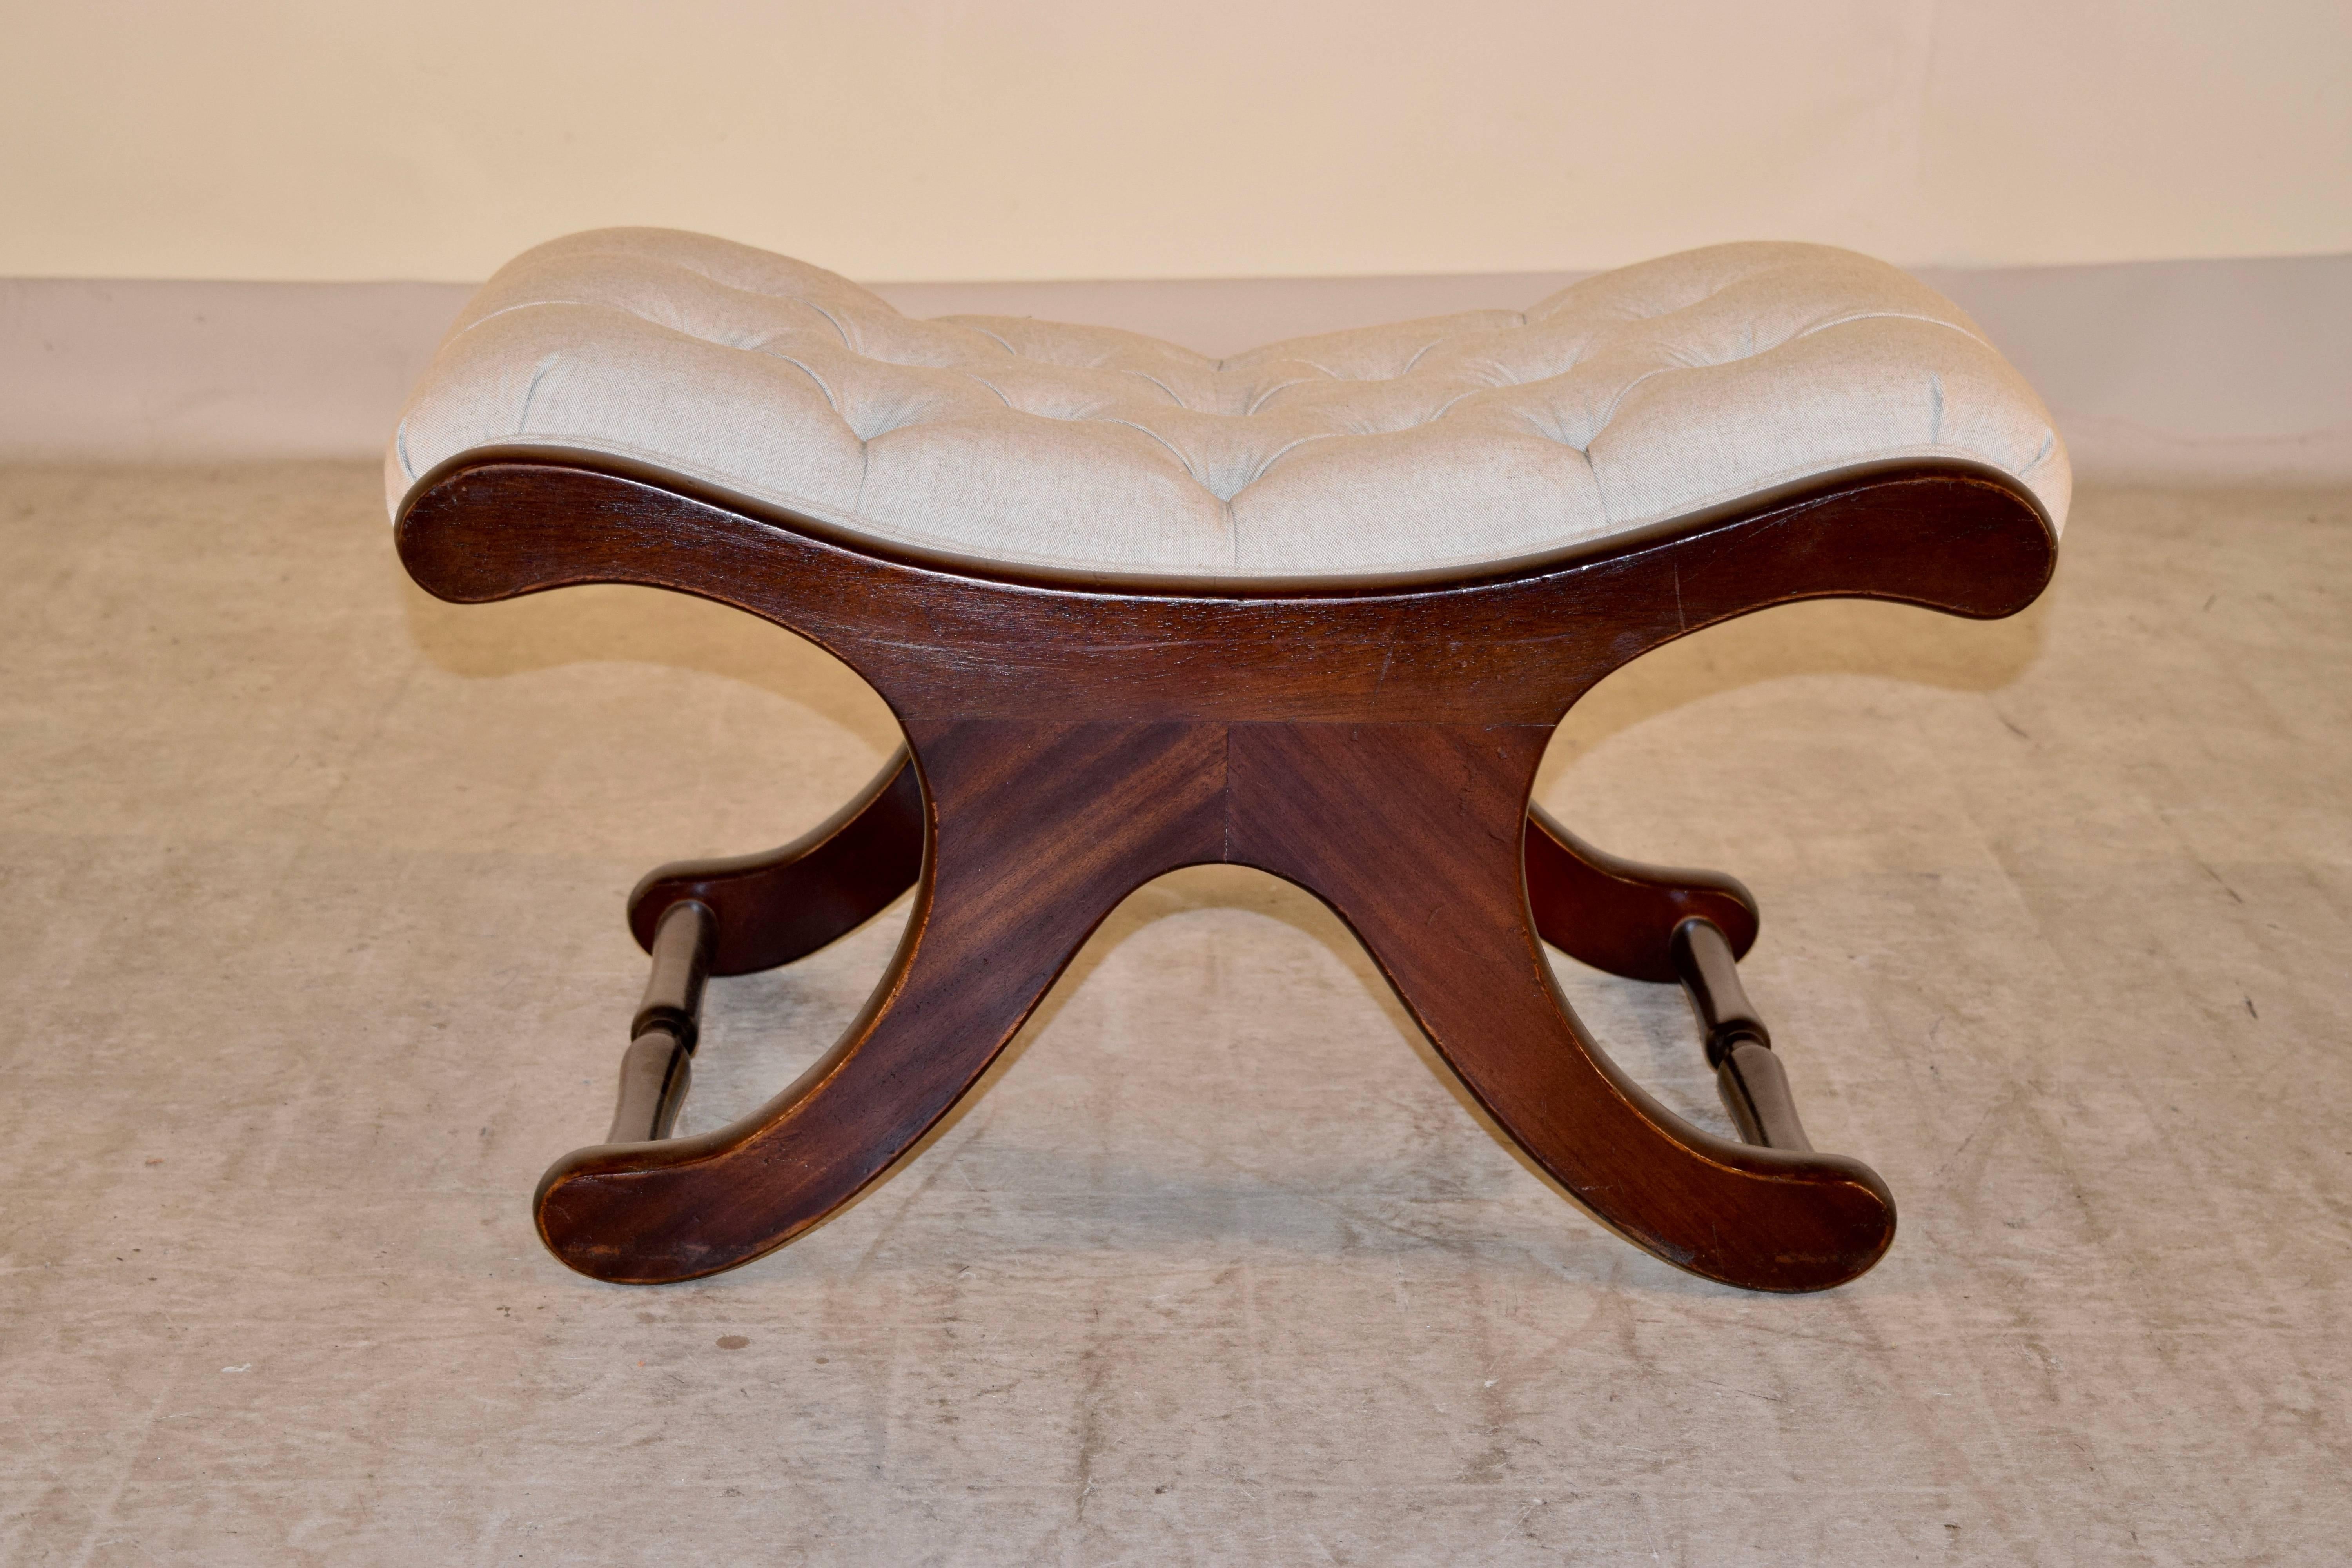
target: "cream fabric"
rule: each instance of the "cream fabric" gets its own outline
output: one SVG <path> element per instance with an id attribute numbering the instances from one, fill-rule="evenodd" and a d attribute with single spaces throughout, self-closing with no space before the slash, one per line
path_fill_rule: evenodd
<path id="1" fill-rule="evenodd" d="M 714 238 L 666 230 L 612 228 L 562 238 L 520 256 L 474 296 L 403 413 L 386 464 L 392 506 L 436 464 L 485 445 L 541 444 L 625 455 L 874 539 L 1013 563 L 1141 574 L 1227 576 L 1333 575 L 1473 565 L 1591 540 L 1856 462 L 1920 455 L 1975 459 L 2019 477 L 2063 523 L 2071 487 L 2067 456 L 2039 398 L 1956 305 L 1896 268 L 1844 250 L 1800 244 L 1734 244 L 1685 253 L 1588 279 L 1524 310 L 1477 311 L 1287 341 L 1220 361 L 1138 333 L 1013 318 L 909 319 L 847 279 L 804 263 Z"/>

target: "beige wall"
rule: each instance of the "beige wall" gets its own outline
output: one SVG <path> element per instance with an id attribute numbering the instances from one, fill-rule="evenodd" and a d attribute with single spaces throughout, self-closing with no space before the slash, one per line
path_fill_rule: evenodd
<path id="1" fill-rule="evenodd" d="M 867 279 L 1349 275 L 1583 269 L 1738 236 L 1829 238 L 1914 264 L 1989 265 L 2352 250 L 2352 8 L 2340 0 L 1783 0 L 1780 5 L 1564 4 L 1558 0 L 1264 0 L 618 4 L 589 0 L 108 4 L 5 0 L 0 16 L 0 276 L 469 279 L 535 239 L 596 224 L 639 221 L 709 229 L 804 256 Z"/>

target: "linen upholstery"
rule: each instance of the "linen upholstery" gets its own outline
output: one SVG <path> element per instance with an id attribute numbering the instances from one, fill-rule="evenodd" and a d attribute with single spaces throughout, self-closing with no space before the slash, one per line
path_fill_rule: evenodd
<path id="1" fill-rule="evenodd" d="M 1521 310 L 1481 310 L 1286 341 L 1220 360 L 1121 330 L 992 316 L 912 320 L 840 276 L 791 258 L 700 235 L 635 227 L 583 233 L 530 249 L 503 268 L 468 302 L 402 415 L 386 462 L 392 508 L 436 464 L 478 447 L 535 444 L 613 453 L 774 504 L 859 536 L 1024 564 L 1187 576 L 1342 575 L 1475 565 L 1591 540 L 1854 463 L 1908 457 L 1967 458 L 2015 475 L 2063 524 L 2072 476 L 2046 408 L 1958 307 L 1895 268 L 1834 247 L 1776 242 L 1717 245 L 1598 275 Z"/>

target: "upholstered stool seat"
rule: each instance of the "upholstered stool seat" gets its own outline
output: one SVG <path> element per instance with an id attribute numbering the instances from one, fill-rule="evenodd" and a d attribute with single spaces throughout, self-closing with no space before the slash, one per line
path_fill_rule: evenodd
<path id="1" fill-rule="evenodd" d="M 1591 277 L 1522 310 L 1483 310 L 1286 341 L 1220 360 L 1132 332 L 1014 318 L 909 319 L 841 276 L 725 240 L 663 230 L 612 228 L 541 245 L 501 269 L 465 309 L 401 419 L 386 474 L 394 506 L 434 467 L 471 448 L 530 444 L 630 458 L 877 542 L 1013 564 L 1189 578 L 1389 574 L 1478 566 L 1589 542 L 1857 464 L 1922 457 L 1968 459 L 2015 477 L 2060 521 L 2071 485 L 2066 458 L 2039 398 L 1956 305 L 1895 268 L 1850 252 L 1799 243 L 1721 245 Z"/>
<path id="2" fill-rule="evenodd" d="M 1737 975 L 1759 927 L 1755 900 L 1728 876 L 1634 865 L 1584 843 L 1530 803 L 1536 770 L 1559 720 L 1596 681 L 1648 649 L 1737 616 L 1803 598 L 1859 595 L 1989 618 L 2030 604 L 2049 579 L 2070 489 L 2066 455 L 2039 399 L 1959 310 L 1895 268 L 1839 250 L 1788 243 L 1721 246 L 1591 278 L 1536 304 L 1294 340 L 1220 360 L 1128 332 L 995 317 L 913 321 L 831 272 L 712 238 L 614 229 L 542 246 L 499 272 L 467 307 L 398 423 L 386 473 L 403 563 L 432 593 L 470 603 L 599 581 L 652 585 L 729 604 L 822 644 L 871 681 L 901 725 L 905 746 L 835 817 L 781 849 L 656 868 L 629 900 L 630 929 L 654 958 L 608 1139 L 557 1161 L 536 1198 L 541 1236 L 567 1264 L 604 1279 L 654 1284 L 734 1268 L 804 1235 L 914 1153 L 992 1065 L 1103 915 L 1146 880 L 1188 864 L 1246 864 L 1309 888 L 1361 939 L 1460 1084 L 1533 1167 L 1621 1236 L 1689 1271 L 1756 1289 L 1822 1289 L 1868 1269 L 1895 1237 L 1894 1200 L 1866 1164 L 1811 1148 L 1772 1043 Z M 676 1137 L 708 977 L 787 964 L 874 917 L 913 887 L 905 937 L 866 1010 L 797 1083 L 729 1126 Z M 1619 976 L 1685 985 L 1737 1139 L 1677 1117 L 1617 1068 L 1559 993 L 1544 944 Z M 615 766 L 669 766 L 615 736 Z M 1688 764 L 1733 774 L 1731 744 Z"/>

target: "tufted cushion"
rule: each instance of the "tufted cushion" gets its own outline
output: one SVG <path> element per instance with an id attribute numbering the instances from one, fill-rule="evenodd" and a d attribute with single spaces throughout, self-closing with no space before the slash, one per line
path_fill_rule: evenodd
<path id="1" fill-rule="evenodd" d="M 2039 398 L 1956 305 L 1896 268 L 1834 247 L 1758 242 L 1699 249 L 1587 279 L 1524 310 L 1476 311 L 1282 342 L 1220 361 L 1120 330 L 986 316 L 911 320 L 848 280 L 808 264 L 714 238 L 666 230 L 613 228 L 537 247 L 501 269 L 468 303 L 403 414 L 386 465 L 393 507 L 436 465 L 474 447 L 522 443 L 611 452 L 765 500 L 860 536 L 1011 563 L 1189 576 L 1338 575 L 1473 565 L 1590 540 L 1858 462 L 1912 456 L 1970 458 L 2016 475 L 2062 522 L 2071 489 L 2068 459 Z"/>

